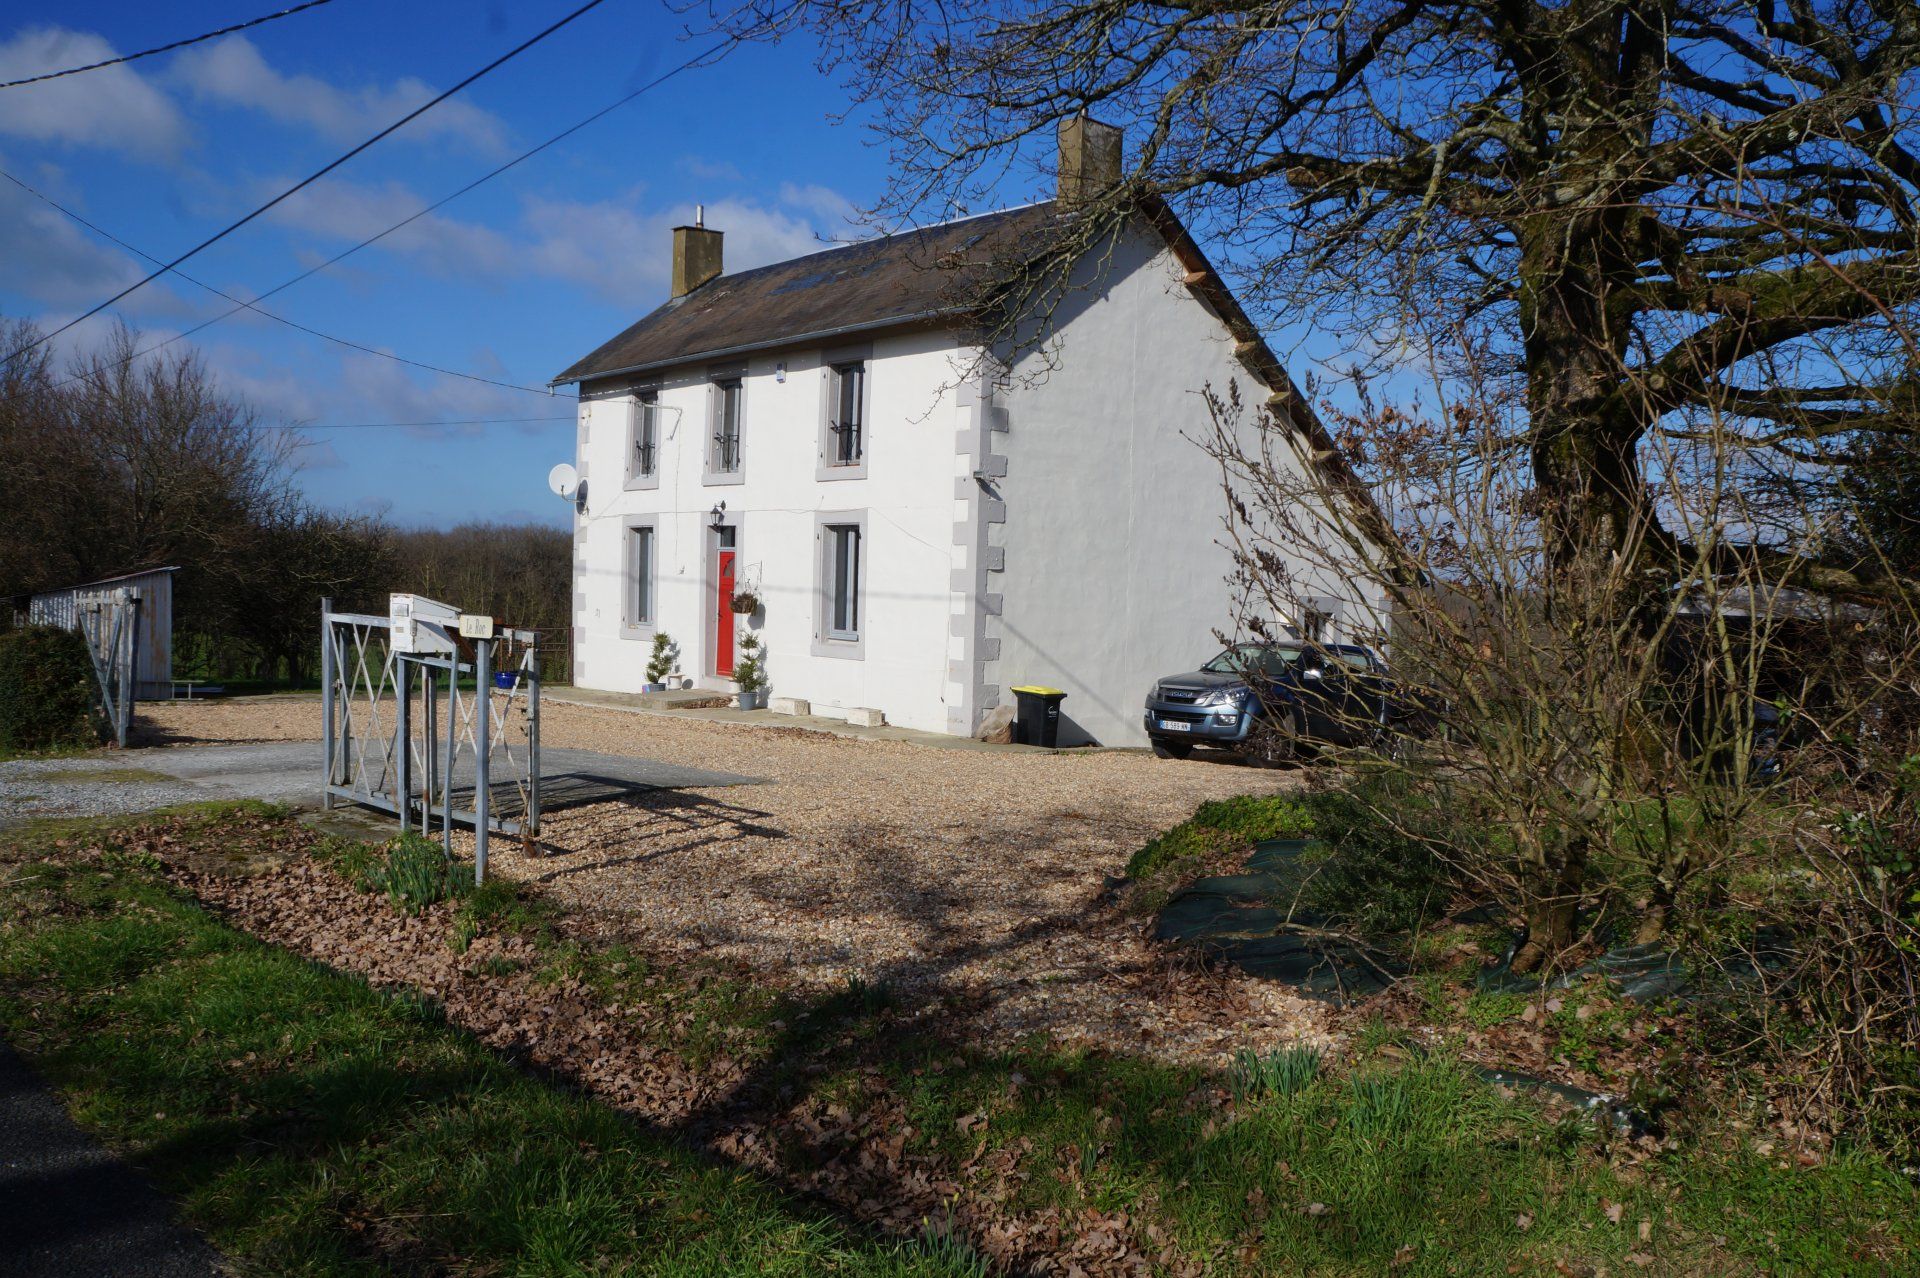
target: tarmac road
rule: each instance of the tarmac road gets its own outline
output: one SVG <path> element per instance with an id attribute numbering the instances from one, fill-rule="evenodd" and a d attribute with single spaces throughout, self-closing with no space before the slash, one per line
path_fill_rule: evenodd
<path id="1" fill-rule="evenodd" d="M 68 1116 L 62 1102 L 10 1047 L 0 1041 L 0 1278 L 203 1278 L 228 1272 L 220 1256 L 201 1236 L 176 1220 L 171 1202 L 135 1170 L 80 1129 Z"/>

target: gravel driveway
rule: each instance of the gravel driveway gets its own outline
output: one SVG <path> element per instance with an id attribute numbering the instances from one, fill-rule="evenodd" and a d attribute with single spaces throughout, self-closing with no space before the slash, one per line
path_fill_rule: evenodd
<path id="1" fill-rule="evenodd" d="M 983 1037 L 1008 1042 L 1038 1031 L 1064 1042 L 1182 1058 L 1219 1058 L 1235 1049 L 1323 1038 L 1324 1009 L 1269 982 L 1167 964 L 1144 944 L 1141 922 L 1112 909 L 1105 890 L 1137 847 L 1209 798 L 1293 788 L 1299 775 L 1123 752 L 1060 753 L 950 751 L 903 743 L 548 703 L 542 710 L 543 744 L 641 755 L 667 763 L 765 778 L 769 785 L 665 791 L 554 813 L 545 824 L 546 847 L 531 859 L 506 840 L 493 844 L 500 872 L 548 884 L 588 926 L 664 960 L 695 956 L 737 964 L 777 981 L 830 990 L 853 976 L 889 982 L 909 1000 L 967 1008 Z M 318 734 L 318 699 L 285 697 L 156 705 L 143 712 L 149 738 L 180 742 L 304 739 Z"/>
<path id="2" fill-rule="evenodd" d="M 26 759 L 0 762 L 0 828 L 40 818 L 100 816 L 130 814 L 208 797 L 205 792 L 186 782 L 130 764 L 121 756 L 85 756 L 70 758 Z"/>

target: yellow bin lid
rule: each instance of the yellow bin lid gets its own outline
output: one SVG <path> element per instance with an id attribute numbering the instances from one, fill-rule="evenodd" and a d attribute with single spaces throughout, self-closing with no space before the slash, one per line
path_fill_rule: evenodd
<path id="1" fill-rule="evenodd" d="M 1024 685 L 1022 686 L 1013 686 L 1010 690 L 1016 693 L 1026 693 L 1040 695 L 1055 695 L 1064 697 L 1067 693 L 1060 689 L 1036 685 Z"/>

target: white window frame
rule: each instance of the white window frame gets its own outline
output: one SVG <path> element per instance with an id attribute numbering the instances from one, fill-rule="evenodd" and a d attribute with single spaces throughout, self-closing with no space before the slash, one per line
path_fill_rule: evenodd
<path id="1" fill-rule="evenodd" d="M 708 384 L 708 419 L 704 454 L 703 483 L 709 485 L 739 484 L 744 482 L 744 445 L 748 373 L 744 366 L 710 369 Z M 728 470 L 719 469 L 719 449 L 726 399 L 726 389 L 729 384 L 738 386 L 734 441 L 734 467 Z"/>
<path id="2" fill-rule="evenodd" d="M 1330 643 L 1339 641 L 1343 609 L 1341 600 L 1333 597 L 1313 596 L 1300 599 L 1300 623 L 1297 628 L 1302 640 L 1312 643 Z"/>
<path id="3" fill-rule="evenodd" d="M 658 489 L 662 449 L 662 432 L 660 428 L 664 410 L 660 402 L 660 388 L 656 386 L 635 387 L 628 402 L 629 420 L 626 436 L 626 466 L 624 486 L 628 491 Z M 640 445 L 643 431 L 650 423 L 652 431 L 652 467 L 643 471 L 640 461 Z"/>
<path id="4" fill-rule="evenodd" d="M 867 614 L 867 584 L 871 574 L 871 546 L 868 534 L 868 520 L 866 510 L 817 512 L 815 517 L 816 567 L 815 612 L 812 655 L 858 660 L 864 658 L 864 642 L 871 621 Z M 834 629 L 838 576 L 836 532 L 851 528 L 857 537 L 853 600 L 855 625 L 851 633 Z"/>
<path id="5" fill-rule="evenodd" d="M 872 387 L 874 368 L 871 346 L 859 346 L 824 351 L 822 357 L 822 395 L 816 476 L 819 481 L 857 480 L 867 478 L 872 436 Z M 857 366 L 860 371 L 860 392 L 857 406 L 860 450 L 858 460 L 848 463 L 837 462 L 839 435 L 835 428 L 839 417 L 844 371 Z"/>
<path id="6" fill-rule="evenodd" d="M 657 519 L 652 518 L 626 520 L 623 526 L 621 589 L 621 616 L 623 637 L 651 637 L 658 625 L 660 541 Z M 638 561 L 638 549 L 644 539 L 647 550 L 644 578 Z M 640 607 L 643 584 L 646 608 Z"/>

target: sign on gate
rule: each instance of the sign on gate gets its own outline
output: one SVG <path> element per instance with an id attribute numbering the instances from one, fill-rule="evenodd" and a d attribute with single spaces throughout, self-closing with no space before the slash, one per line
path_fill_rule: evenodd
<path id="1" fill-rule="evenodd" d="M 505 628 L 419 595 L 394 594 L 387 617 L 334 612 L 323 600 L 322 650 L 324 767 L 323 806 L 341 799 L 393 813 L 401 829 L 431 834 L 436 823 L 450 855 L 453 825 L 470 825 L 476 836 L 476 877 L 484 879 L 490 834 L 536 838 L 540 819 L 538 656 L 535 631 Z M 472 621 L 485 621 L 485 634 L 469 633 Z"/>

